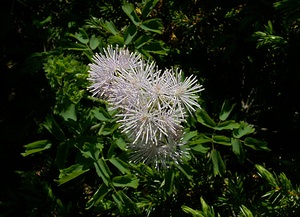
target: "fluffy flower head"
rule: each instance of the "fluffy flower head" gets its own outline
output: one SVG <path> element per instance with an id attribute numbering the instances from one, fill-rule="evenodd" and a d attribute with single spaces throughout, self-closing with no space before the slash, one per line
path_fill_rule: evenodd
<path id="1" fill-rule="evenodd" d="M 89 79 L 91 82 L 90 90 L 94 96 L 101 97 L 107 100 L 113 109 L 118 109 L 117 117 L 121 132 L 126 135 L 129 143 L 128 146 L 134 153 L 132 158 L 133 162 L 153 163 L 157 167 L 161 164 L 164 168 L 169 160 L 178 163 L 187 150 L 182 149 L 183 124 L 188 113 L 194 112 L 196 108 L 201 107 L 198 103 L 198 93 L 203 90 L 202 86 L 198 84 L 196 77 L 192 76 L 183 79 L 182 71 L 172 69 L 158 70 L 155 62 L 147 62 L 143 60 L 139 54 L 130 52 L 129 49 L 109 46 L 102 54 L 97 54 L 93 57 L 89 72 Z"/>

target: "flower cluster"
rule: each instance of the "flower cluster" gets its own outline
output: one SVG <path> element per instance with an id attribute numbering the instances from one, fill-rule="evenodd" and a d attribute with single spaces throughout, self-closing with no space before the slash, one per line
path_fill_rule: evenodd
<path id="1" fill-rule="evenodd" d="M 94 96 L 101 97 L 107 100 L 113 109 L 118 109 L 118 114 L 120 126 L 121 131 L 125 134 L 130 142 L 128 146 L 133 151 L 132 160 L 135 162 L 141 161 L 145 163 L 154 163 L 156 167 L 160 164 L 164 166 L 171 160 L 178 162 L 181 158 L 185 151 L 180 148 L 182 145 L 181 141 L 183 132 L 182 124 L 185 120 L 187 113 L 192 113 L 199 105 L 197 102 L 198 98 L 197 93 L 203 90 L 201 85 L 197 84 L 197 79 L 193 76 L 183 79 L 182 71 L 171 69 L 159 70 L 154 62 L 146 62 L 139 54 L 131 52 L 127 48 L 122 48 L 109 46 L 105 49 L 103 54 L 97 54 L 93 57 L 89 72 L 89 79 L 92 83 L 89 88 Z"/>

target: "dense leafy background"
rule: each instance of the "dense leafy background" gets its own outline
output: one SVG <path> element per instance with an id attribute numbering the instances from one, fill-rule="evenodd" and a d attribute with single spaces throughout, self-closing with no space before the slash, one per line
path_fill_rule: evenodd
<path id="1" fill-rule="evenodd" d="M 299 28 L 300 16 L 298 0 L 265 1 L 179 1 L 130 1 L 52 0 L 40 1 L 28 0 L 18 1 L 11 0 L 1 3 L 1 26 L 0 43 L 1 67 L 0 77 L 1 96 L 0 117 L 2 178 L 0 204 L 0 216 L 146 216 L 183 216 L 187 215 L 204 216 L 252 216 L 299 216 L 299 208 L 299 143 L 300 81 L 299 66 L 300 35 Z M 161 68 L 175 66 L 182 68 L 187 75 L 195 74 L 206 89 L 201 95 L 202 110 L 190 119 L 186 127 L 190 132 L 186 139 L 193 150 L 191 158 L 184 165 L 165 172 L 158 172 L 145 165 L 128 165 L 124 143 L 111 114 L 107 112 L 105 103 L 91 98 L 86 90 L 87 65 L 95 52 L 100 52 L 108 44 L 119 44 L 141 53 L 147 58 L 155 60 Z M 258 141 L 244 138 L 248 135 L 237 136 L 239 132 L 247 132 Z M 101 191 L 108 193 L 101 199 Z M 231 112 L 230 105 L 235 105 Z"/>

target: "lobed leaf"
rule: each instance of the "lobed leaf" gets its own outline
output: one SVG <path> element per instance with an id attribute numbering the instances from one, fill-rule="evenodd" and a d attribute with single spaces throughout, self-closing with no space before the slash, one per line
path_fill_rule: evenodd
<path id="1" fill-rule="evenodd" d="M 112 179 L 112 184 L 116 187 L 126 187 L 137 188 L 139 184 L 139 180 L 136 176 L 131 174 L 126 174 L 128 175 L 121 176 L 117 176 Z"/>
<path id="2" fill-rule="evenodd" d="M 129 3 L 124 3 L 124 6 L 123 4 L 122 8 L 125 13 L 130 19 L 134 24 L 134 25 L 139 26 L 141 23 L 141 21 L 137 14 L 136 14 L 133 4 Z"/>
<path id="3" fill-rule="evenodd" d="M 97 206 L 97 204 L 102 204 L 103 202 L 104 197 L 108 194 L 110 190 L 106 185 L 102 184 L 101 184 L 99 188 L 97 190 L 89 200 L 86 204 L 86 209 L 89 209 L 93 207 L 93 206 Z"/>
<path id="4" fill-rule="evenodd" d="M 218 151 L 215 149 L 214 148 L 211 152 L 211 156 L 213 167 L 214 176 L 220 175 L 221 176 L 225 173 L 225 169 L 226 169 L 225 165 L 219 151 Z"/>
<path id="5" fill-rule="evenodd" d="M 232 104 L 227 100 L 225 100 L 223 104 L 219 115 L 219 119 L 222 121 L 225 121 L 228 117 L 232 111 L 236 104 Z"/>
<path id="6" fill-rule="evenodd" d="M 208 114 L 204 109 L 199 109 L 196 115 L 197 119 L 197 121 L 205 126 L 212 128 L 216 127 L 216 123 L 214 121 Z"/>
<path id="7" fill-rule="evenodd" d="M 250 147 L 255 150 L 257 150 L 270 151 L 270 150 L 267 145 L 267 142 L 265 141 L 259 140 L 251 137 L 247 137 L 246 139 L 245 137 L 244 144 L 249 147 Z"/>
<path id="8" fill-rule="evenodd" d="M 155 19 L 150 19 L 142 22 L 142 25 L 140 25 L 140 28 L 146 31 L 154 32 L 160 34 L 162 34 L 163 24 L 162 26 L 161 19 L 157 18 L 153 18 Z"/>
<path id="9" fill-rule="evenodd" d="M 146 0 L 145 4 L 142 10 L 142 17 L 145 18 L 149 16 L 149 15 L 152 11 L 156 5 L 159 1 L 160 0 Z"/>
<path id="10" fill-rule="evenodd" d="M 21 153 L 21 155 L 25 157 L 26 156 L 39 152 L 46 150 L 52 147 L 50 146 L 52 145 L 50 141 L 48 140 L 40 140 L 38 141 L 37 141 L 30 143 L 26 145 L 23 146 L 26 148 L 26 149 L 24 153 Z"/>
<path id="11" fill-rule="evenodd" d="M 126 174 L 130 174 L 130 169 L 128 168 L 129 166 L 127 163 L 116 157 L 109 159 L 110 163 L 112 163 L 121 173 Z"/>
<path id="12" fill-rule="evenodd" d="M 88 171 L 89 171 L 89 168 L 85 168 L 85 166 L 81 164 L 76 164 L 64 169 L 61 169 L 60 171 L 59 178 L 60 179 L 55 181 L 60 185 L 61 185 L 75 178 Z"/>
<path id="13" fill-rule="evenodd" d="M 248 134 L 250 134 L 254 132 L 255 130 L 254 128 L 247 123 L 242 121 L 241 123 L 240 121 L 240 125 L 239 128 L 234 130 L 233 133 L 233 137 L 238 138 L 240 138 Z"/>

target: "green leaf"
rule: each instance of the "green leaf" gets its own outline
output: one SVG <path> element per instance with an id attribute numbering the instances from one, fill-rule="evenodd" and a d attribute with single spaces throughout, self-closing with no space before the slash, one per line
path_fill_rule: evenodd
<path id="1" fill-rule="evenodd" d="M 137 14 L 136 14 L 133 4 L 129 3 L 125 3 L 122 7 L 122 8 L 125 13 L 130 19 L 134 24 L 134 25 L 139 26 L 141 23 L 141 21 Z"/>
<path id="2" fill-rule="evenodd" d="M 190 180 L 192 180 L 191 170 L 192 169 L 187 166 L 189 165 L 181 164 L 183 165 L 175 164 L 176 167 Z"/>
<path id="3" fill-rule="evenodd" d="M 118 29 L 116 27 L 112 21 L 107 21 L 103 24 L 101 25 L 109 32 L 114 35 L 118 35 L 119 33 Z"/>
<path id="4" fill-rule="evenodd" d="M 30 143 L 26 145 L 23 146 L 26 148 L 26 149 L 24 153 L 21 153 L 21 155 L 25 157 L 26 156 L 30 155 L 34 153 L 40 152 L 44 150 L 46 150 L 52 147 L 50 146 L 52 145 L 50 141 L 46 140 L 38 140 L 40 141 L 36 141 L 32 143 Z"/>
<path id="5" fill-rule="evenodd" d="M 259 140 L 251 137 L 247 137 L 246 139 L 245 137 L 244 144 L 249 147 L 250 147 L 255 150 L 257 150 L 270 151 L 270 150 L 267 145 L 267 142 L 265 141 Z"/>
<path id="6" fill-rule="evenodd" d="M 75 33 L 75 35 L 71 34 L 69 35 L 75 38 L 83 44 L 87 44 L 89 42 L 89 38 L 87 33 L 86 33 L 84 29 L 80 28 L 79 31 L 79 33 Z"/>
<path id="7" fill-rule="evenodd" d="M 201 196 L 200 200 L 202 208 L 203 213 L 205 217 L 215 217 L 215 214 L 213 208 L 210 207 Z"/>
<path id="8" fill-rule="evenodd" d="M 104 145 L 101 143 L 90 143 L 86 142 L 83 146 L 81 150 L 80 151 L 83 157 L 88 158 L 90 158 L 94 160 L 98 160 L 102 149 L 103 149 Z"/>
<path id="9" fill-rule="evenodd" d="M 234 130 L 233 133 L 233 137 L 237 138 L 241 138 L 241 137 L 246 135 L 249 134 L 253 133 L 255 130 L 254 128 L 247 123 L 242 121 L 241 123 L 240 121 L 240 126 L 239 128 Z"/>
<path id="10" fill-rule="evenodd" d="M 184 212 L 193 216 L 194 217 L 205 217 L 202 213 L 201 211 L 193 209 L 185 205 L 182 205 L 181 208 Z"/>
<path id="11" fill-rule="evenodd" d="M 272 173 L 271 173 L 266 169 L 262 166 L 257 164 L 255 166 L 258 171 L 260 176 L 269 182 L 270 185 L 274 187 L 278 187 L 278 184 L 275 178 Z"/>
<path id="12" fill-rule="evenodd" d="M 120 212 L 120 213 L 125 213 L 125 209 L 130 210 L 130 212 L 136 214 L 140 214 L 140 212 L 135 202 L 130 199 L 123 191 L 118 191 L 113 194 L 112 195 L 114 201 L 115 201 Z"/>
<path id="13" fill-rule="evenodd" d="M 162 26 L 161 19 L 157 18 L 153 18 L 155 19 L 150 19 L 142 22 L 142 25 L 140 25 L 140 28 L 146 31 L 154 32 L 160 34 L 162 34 L 163 24 Z"/>
<path id="14" fill-rule="evenodd" d="M 211 152 L 211 156 L 213 167 L 214 176 L 220 175 L 221 177 L 225 172 L 225 170 L 226 168 L 222 158 L 221 157 L 220 152 L 215 149 L 214 148 Z"/>
<path id="15" fill-rule="evenodd" d="M 240 124 L 235 122 L 234 120 L 230 120 L 226 121 L 218 123 L 216 127 L 213 128 L 216 130 L 229 130 L 238 129 L 240 126 Z"/>
<path id="16" fill-rule="evenodd" d="M 232 151 L 239 157 L 241 153 L 241 144 L 240 140 L 235 138 L 231 138 Z"/>
<path id="17" fill-rule="evenodd" d="M 97 204 L 102 204 L 103 202 L 104 197 L 109 193 L 110 189 L 105 185 L 101 184 L 100 186 L 94 194 L 86 204 L 86 209 L 89 209 L 93 207 L 91 206 L 97 206 Z"/>
<path id="18" fill-rule="evenodd" d="M 91 111 L 95 118 L 101 121 L 106 122 L 110 122 L 112 121 L 110 116 L 107 111 L 106 112 L 103 108 L 99 107 L 101 108 L 96 108 Z"/>
<path id="19" fill-rule="evenodd" d="M 136 39 L 134 43 L 134 44 L 137 50 L 138 49 L 139 49 L 151 41 L 152 41 L 152 39 L 149 35 L 143 34 L 143 35 Z"/>
<path id="20" fill-rule="evenodd" d="M 223 104 L 219 115 L 219 119 L 222 121 L 225 121 L 228 117 L 232 111 L 236 104 L 232 104 L 227 100 L 225 100 Z"/>
<path id="21" fill-rule="evenodd" d="M 188 141 L 196 136 L 197 136 L 198 132 L 199 131 L 194 130 L 196 131 L 191 131 L 184 133 L 182 140 L 183 143 L 189 142 Z"/>
<path id="22" fill-rule="evenodd" d="M 146 0 L 145 4 L 142 10 L 142 17 L 144 18 L 148 17 L 148 16 L 154 8 L 158 2 L 160 0 Z"/>
<path id="23" fill-rule="evenodd" d="M 121 176 L 117 176 L 112 179 L 112 184 L 116 187 L 126 187 L 137 188 L 139 184 L 139 180 L 136 176 L 131 174 L 126 174 L 128 175 Z"/>
<path id="24" fill-rule="evenodd" d="M 53 116 L 47 116 L 46 119 L 45 123 L 43 125 L 47 130 L 59 140 L 61 141 L 65 140 L 65 135 L 61 128 L 60 127 L 55 120 Z"/>
<path id="25" fill-rule="evenodd" d="M 89 45 L 92 50 L 96 49 L 100 43 L 99 39 L 93 34 L 90 39 Z"/>
<path id="26" fill-rule="evenodd" d="M 63 117 L 64 120 L 67 121 L 70 119 L 76 121 L 77 121 L 77 117 L 76 112 L 75 104 L 71 104 L 65 108 L 65 109 L 58 114 L 62 117 Z"/>
<path id="27" fill-rule="evenodd" d="M 136 35 L 137 33 L 137 29 L 135 25 L 130 25 L 125 29 L 124 34 L 124 44 L 127 45 L 132 42 L 132 41 Z"/>
<path id="28" fill-rule="evenodd" d="M 199 143 L 202 144 L 207 143 L 211 143 L 213 141 L 211 137 L 209 137 L 204 134 L 199 134 L 195 139 L 189 142 L 190 145 L 199 144 Z"/>
<path id="29" fill-rule="evenodd" d="M 58 145 L 57 149 L 55 162 L 58 168 L 61 169 L 65 168 L 65 163 L 67 160 L 68 155 L 69 147 L 71 147 L 70 143 L 74 144 L 73 143 L 73 141 L 68 141 L 66 142 L 62 142 Z"/>
<path id="30" fill-rule="evenodd" d="M 117 193 L 120 197 L 121 198 L 122 198 L 123 203 L 126 208 L 130 210 L 130 212 L 136 214 L 135 216 L 141 216 L 140 210 L 138 208 L 136 203 L 129 197 L 123 192 L 125 191 L 118 191 Z"/>
<path id="31" fill-rule="evenodd" d="M 107 40 L 108 43 L 114 45 L 118 45 L 123 46 L 124 44 L 124 38 L 122 36 L 118 35 L 112 35 L 114 36 L 110 36 Z"/>
<path id="32" fill-rule="evenodd" d="M 110 175 L 112 175 L 112 174 L 109 169 L 105 161 L 101 158 L 99 159 L 95 162 L 94 163 L 95 168 L 97 173 L 99 177 L 101 177 L 104 183 L 108 186 L 110 181 Z"/>
<path id="33" fill-rule="evenodd" d="M 174 182 L 175 172 L 172 170 L 168 170 L 165 175 L 164 181 L 164 185 L 163 187 L 169 196 L 173 193 L 174 187 Z"/>
<path id="34" fill-rule="evenodd" d="M 127 145 L 125 141 L 122 137 L 120 137 L 115 141 L 117 146 L 122 150 L 124 151 L 126 149 L 126 145 Z"/>
<path id="35" fill-rule="evenodd" d="M 214 135 L 212 138 L 214 143 L 220 144 L 223 145 L 231 146 L 231 139 L 228 137 L 221 135 Z"/>
<path id="36" fill-rule="evenodd" d="M 76 164 L 64 169 L 61 169 L 60 171 L 59 178 L 60 179 L 55 181 L 60 185 L 65 183 L 75 178 L 88 171 L 89 171 L 89 168 L 85 168 L 85 166 L 80 164 Z"/>
<path id="37" fill-rule="evenodd" d="M 148 53 L 156 54 L 161 55 L 167 55 L 169 50 L 164 47 L 165 43 L 164 42 L 160 40 L 157 40 L 153 41 L 153 40 L 149 42 L 143 46 L 143 50 L 147 52 Z"/>
<path id="38" fill-rule="evenodd" d="M 205 126 L 212 128 L 216 127 L 216 123 L 214 121 L 208 114 L 204 109 L 199 109 L 198 111 L 197 109 L 196 118 L 197 116 L 197 121 Z"/>
<path id="39" fill-rule="evenodd" d="M 200 143 L 195 145 L 190 145 L 190 148 L 194 151 L 200 153 L 205 154 L 212 148 L 204 146 L 204 145 Z"/>
<path id="40" fill-rule="evenodd" d="M 130 174 L 130 169 L 128 168 L 129 166 L 127 163 L 116 157 L 110 159 L 109 160 L 121 173 L 126 174 Z"/>
<path id="41" fill-rule="evenodd" d="M 240 207 L 241 213 L 241 217 L 254 217 L 252 213 L 246 206 L 242 205 Z"/>
<path id="42" fill-rule="evenodd" d="M 118 193 L 117 191 L 116 193 L 112 194 L 113 199 L 115 202 L 120 212 L 121 213 L 125 212 L 122 210 L 124 210 L 123 205 L 124 202 L 122 198 Z"/>

